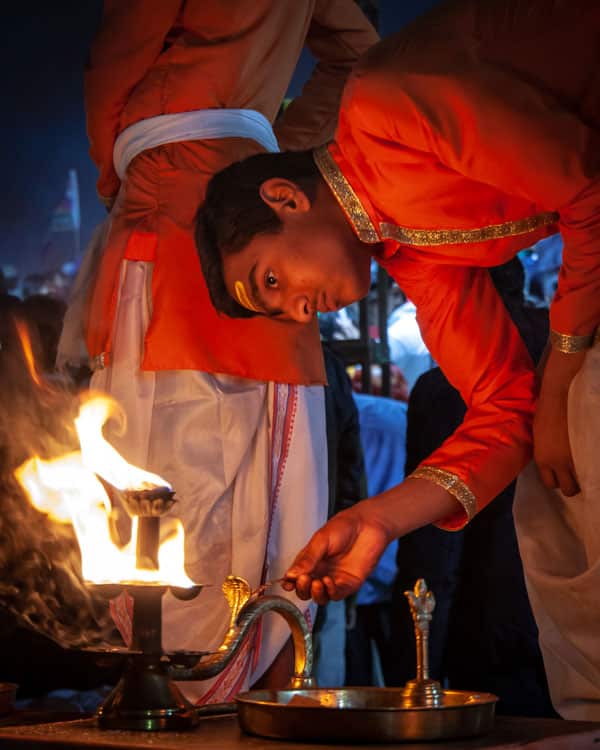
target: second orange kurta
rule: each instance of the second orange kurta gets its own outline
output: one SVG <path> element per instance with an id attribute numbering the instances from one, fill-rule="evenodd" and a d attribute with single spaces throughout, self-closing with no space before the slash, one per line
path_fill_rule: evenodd
<path id="1" fill-rule="evenodd" d="M 282 148 L 308 148 L 323 142 L 333 133 L 339 100 L 346 76 L 360 54 L 378 39 L 353 0 L 248 0 L 200 2 L 176 0 L 107 0 L 103 23 L 92 49 L 86 77 L 86 104 L 92 156 L 100 170 L 99 193 L 108 203 L 118 195 L 111 214 L 111 228 L 88 313 L 87 338 L 89 353 L 110 363 L 111 335 L 118 294 L 121 262 L 125 259 L 152 262 L 152 314 L 143 352 L 142 368 L 152 370 L 190 369 L 232 374 L 254 379 L 304 384 L 325 382 L 318 329 L 268 320 L 233 320 L 216 314 L 209 299 L 193 239 L 194 218 L 210 176 L 232 162 L 263 150 L 256 143 L 241 138 L 173 144 L 152 149 L 134 159 L 121 186 L 112 165 L 112 149 L 117 135 L 131 124 L 156 115 L 219 107 L 256 109 L 273 122 L 305 42 L 317 59 L 315 72 L 300 97 L 290 105 L 276 131 Z"/>

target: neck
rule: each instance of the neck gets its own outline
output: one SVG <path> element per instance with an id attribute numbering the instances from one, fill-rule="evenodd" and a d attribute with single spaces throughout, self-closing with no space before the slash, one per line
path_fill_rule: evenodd
<path id="1" fill-rule="evenodd" d="M 370 256 L 376 254 L 382 246 L 382 243 L 372 244 L 368 244 L 361 241 L 354 230 L 354 226 L 327 183 L 322 177 L 319 177 L 316 193 L 316 197 L 313 206 L 325 221 L 336 228 L 343 240 L 345 244 L 360 252 L 366 252 Z"/>

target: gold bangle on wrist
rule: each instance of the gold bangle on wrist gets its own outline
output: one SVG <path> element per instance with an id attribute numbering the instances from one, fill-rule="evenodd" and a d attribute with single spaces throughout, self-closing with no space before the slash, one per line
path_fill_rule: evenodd
<path id="1" fill-rule="evenodd" d="M 454 497 L 462 505 L 469 522 L 477 512 L 477 501 L 475 495 L 465 483 L 456 475 L 446 470 L 436 467 L 421 465 L 408 476 L 419 479 L 425 479 L 431 481 L 441 487 L 454 496 Z"/>
<path id="2" fill-rule="evenodd" d="M 594 334 L 580 336 L 563 334 L 550 330 L 550 342 L 553 349 L 565 353 L 576 353 L 589 348 L 592 344 L 594 340 Z"/>

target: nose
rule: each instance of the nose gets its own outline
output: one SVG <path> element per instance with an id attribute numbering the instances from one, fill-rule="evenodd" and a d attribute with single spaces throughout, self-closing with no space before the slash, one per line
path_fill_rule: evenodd
<path id="1" fill-rule="evenodd" d="M 297 295 L 291 302 L 288 312 L 291 319 L 300 323 L 308 323 L 313 319 L 315 312 L 315 306 L 306 295 Z"/>

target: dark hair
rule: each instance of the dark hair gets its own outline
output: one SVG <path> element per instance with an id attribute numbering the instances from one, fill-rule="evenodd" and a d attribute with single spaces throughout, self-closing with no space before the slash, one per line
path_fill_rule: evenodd
<path id="1" fill-rule="evenodd" d="M 230 296 L 226 287 L 223 272 L 223 257 L 241 251 L 257 234 L 276 234 L 282 230 L 282 224 L 278 216 L 262 199 L 259 192 L 261 184 L 271 178 L 279 177 L 296 181 L 312 200 L 314 196 L 316 183 L 319 173 L 310 151 L 257 154 L 231 165 L 214 175 L 208 183 L 205 199 L 196 216 L 195 239 L 202 269 L 212 303 L 217 310 L 231 317 L 249 318 L 257 314 L 245 308 Z"/>

